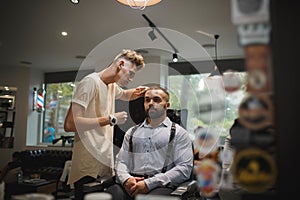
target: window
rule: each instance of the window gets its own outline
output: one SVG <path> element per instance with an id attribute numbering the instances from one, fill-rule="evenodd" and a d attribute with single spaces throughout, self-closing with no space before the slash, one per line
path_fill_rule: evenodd
<path id="1" fill-rule="evenodd" d="M 220 134 L 220 144 L 223 144 L 225 138 L 228 134 L 229 130 L 233 123 L 234 119 L 238 117 L 238 107 L 245 94 L 246 82 L 246 72 L 243 72 L 243 68 L 230 68 L 239 72 L 239 76 L 242 81 L 242 85 L 239 90 L 231 93 L 226 93 L 221 87 L 214 87 L 214 79 L 209 80 L 208 76 L 211 73 L 188 70 L 186 66 L 182 67 L 179 62 L 176 64 L 186 71 L 175 70 L 181 72 L 176 74 L 171 72 L 168 77 L 168 84 L 170 95 L 171 109 L 187 109 L 187 113 L 186 128 L 189 133 L 193 133 L 193 130 L 199 125 L 205 127 L 213 127 L 218 129 Z M 66 133 L 63 128 L 64 122 L 72 97 L 74 88 L 77 82 L 74 81 L 77 74 L 77 72 L 60 72 L 56 73 L 47 73 L 45 79 L 45 88 L 46 92 L 45 99 L 45 108 L 42 123 L 42 127 L 44 131 L 41 142 L 46 143 L 53 143 L 44 135 L 47 131 L 54 135 L 54 138 L 59 138 L 62 136 L 73 136 L 75 133 Z M 209 101 L 219 99 L 220 101 L 214 102 L 216 106 L 208 105 L 203 106 L 207 100 L 209 98 Z M 244 64 L 243 60 L 236 62 L 231 62 L 232 66 L 243 66 Z M 211 120 L 211 110 L 215 111 L 213 120 Z M 91 72 L 87 71 L 81 74 L 82 77 Z M 202 110 L 206 110 L 209 111 L 205 114 Z M 226 67 L 222 69 L 219 71 L 225 71 Z M 219 61 L 220 64 L 224 66 L 223 62 Z M 208 80 L 212 81 L 208 85 Z M 76 81 L 80 80 L 77 76 Z M 214 120 L 216 117 L 219 120 Z M 221 106 L 219 110 L 217 109 Z"/>
<path id="2" fill-rule="evenodd" d="M 50 83 L 45 85 L 46 94 L 45 97 L 45 107 L 43 125 L 43 130 L 44 130 L 42 138 L 42 143 L 52 143 L 53 138 L 59 138 L 62 136 L 73 136 L 75 133 L 68 133 L 64 131 L 64 120 L 68 110 L 72 97 L 73 93 L 73 89 L 75 86 L 74 82 L 64 82 L 60 83 Z"/>
<path id="3" fill-rule="evenodd" d="M 238 109 L 239 105 L 246 93 L 245 89 L 246 87 L 246 78 L 247 73 L 241 71 L 237 72 L 242 84 L 239 90 L 231 93 L 225 92 L 222 86 L 222 78 L 208 77 L 210 73 L 202 73 L 197 72 L 190 74 L 182 70 L 191 71 L 193 70 L 187 70 L 187 66 L 184 62 L 181 73 L 178 66 L 175 73 L 170 72 L 168 79 L 168 85 L 170 92 L 170 101 L 172 109 L 187 109 L 188 112 L 186 122 L 186 130 L 194 137 L 193 133 L 195 128 L 198 126 L 215 128 L 218 130 L 220 137 L 219 144 L 223 145 L 225 141 L 225 137 L 229 134 L 229 130 L 235 120 L 238 116 Z M 239 63 L 243 66 L 243 61 Z M 227 71 L 223 67 L 223 71 Z"/>

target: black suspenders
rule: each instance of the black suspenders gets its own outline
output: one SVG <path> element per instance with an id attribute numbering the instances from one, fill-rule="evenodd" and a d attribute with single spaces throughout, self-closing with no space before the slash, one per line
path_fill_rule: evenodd
<path id="1" fill-rule="evenodd" d="M 129 152 L 131 152 L 132 154 L 133 150 L 133 144 L 132 143 L 133 135 L 136 130 L 139 126 L 139 124 L 137 125 L 136 126 L 132 128 L 130 137 L 129 142 Z"/>
<path id="2" fill-rule="evenodd" d="M 162 173 L 166 172 L 168 163 L 170 158 L 171 153 L 173 146 L 174 143 L 173 140 L 175 136 L 176 130 L 175 122 L 172 122 L 172 124 L 170 136 L 168 146 L 166 157 L 163 167 L 161 171 Z M 132 143 L 133 135 L 136 130 L 139 126 L 140 125 L 136 125 L 136 126 L 132 128 L 131 134 L 129 140 L 129 152 L 133 153 L 133 145 Z M 134 159 L 132 159 L 132 168 L 134 165 Z"/>
<path id="3" fill-rule="evenodd" d="M 173 148 L 174 141 L 173 140 L 175 136 L 176 128 L 175 124 L 173 121 L 172 124 L 170 136 L 169 141 L 168 148 L 165 161 L 161 172 L 163 173 L 167 171 L 167 166 L 170 158 L 171 152 Z"/>

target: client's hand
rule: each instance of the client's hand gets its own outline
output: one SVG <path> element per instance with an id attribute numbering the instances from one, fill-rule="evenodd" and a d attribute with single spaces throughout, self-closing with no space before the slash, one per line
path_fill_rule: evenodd
<path id="1" fill-rule="evenodd" d="M 139 194 L 146 194 L 150 191 L 149 190 L 145 182 L 146 181 L 140 181 L 136 183 L 135 189 L 131 195 L 134 196 L 138 195 Z"/>
<path id="2" fill-rule="evenodd" d="M 128 179 L 127 180 L 124 184 L 124 187 L 127 193 L 131 196 L 134 196 L 132 195 L 135 191 L 137 186 L 137 183 L 142 181 L 145 179 L 142 177 L 132 177 Z"/>

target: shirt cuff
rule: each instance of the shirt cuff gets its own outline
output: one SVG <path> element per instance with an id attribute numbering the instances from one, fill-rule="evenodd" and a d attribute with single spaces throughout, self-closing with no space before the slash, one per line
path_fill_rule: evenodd
<path id="1" fill-rule="evenodd" d="M 159 183 L 156 181 L 154 180 L 157 178 L 153 177 L 151 178 L 145 179 L 145 185 L 146 183 L 148 190 L 149 188 L 149 191 L 159 186 Z"/>
<path id="2" fill-rule="evenodd" d="M 120 184 L 123 185 L 124 185 L 124 184 L 128 179 L 132 177 L 133 176 L 130 176 L 129 174 L 127 175 L 122 176 L 122 178 L 119 178 Z"/>

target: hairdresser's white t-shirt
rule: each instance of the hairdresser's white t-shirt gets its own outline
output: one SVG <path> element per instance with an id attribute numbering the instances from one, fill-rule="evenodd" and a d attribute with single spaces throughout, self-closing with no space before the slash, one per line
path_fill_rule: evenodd
<path id="1" fill-rule="evenodd" d="M 75 133 L 72 160 L 72 165 L 68 182 L 68 184 L 72 184 L 85 176 L 90 176 L 95 178 L 98 176 L 107 176 L 114 175 L 113 138 L 113 126 L 106 125 L 101 128 L 99 124 L 99 128 L 93 129 L 79 133 Z M 77 103 L 85 108 L 85 117 L 92 117 L 90 118 L 106 116 L 115 112 L 115 99 L 119 99 L 123 93 L 123 89 L 116 84 L 115 83 L 107 85 L 100 79 L 100 73 L 95 72 L 88 75 L 81 80 L 74 93 L 72 101 L 73 103 Z"/>

